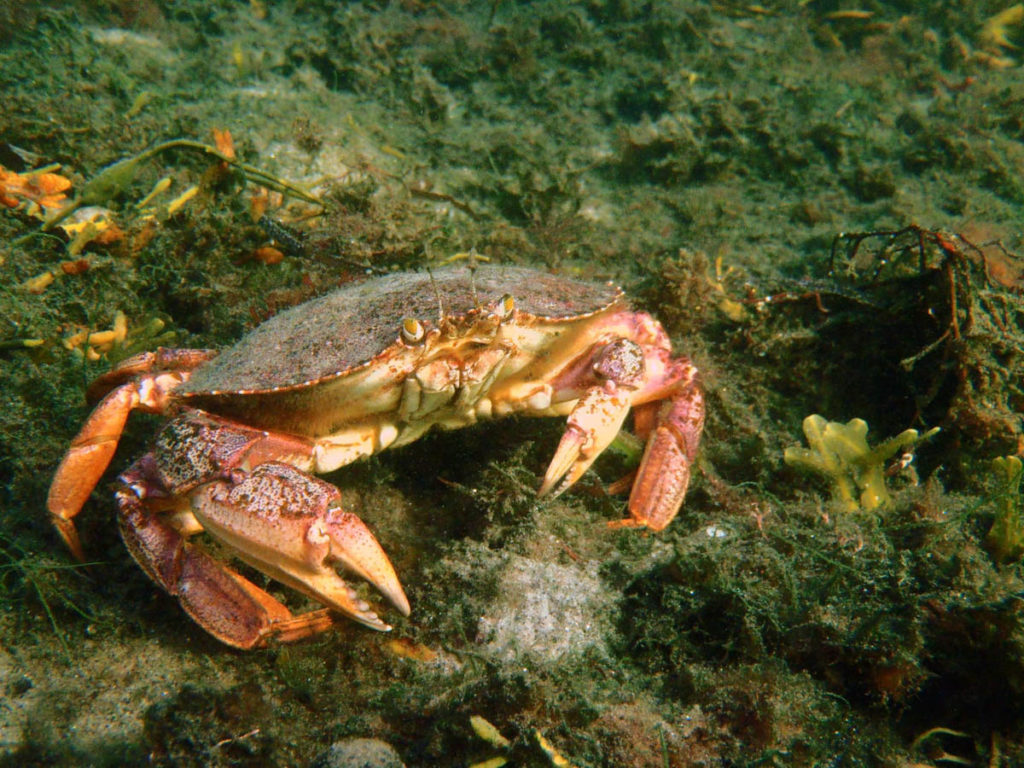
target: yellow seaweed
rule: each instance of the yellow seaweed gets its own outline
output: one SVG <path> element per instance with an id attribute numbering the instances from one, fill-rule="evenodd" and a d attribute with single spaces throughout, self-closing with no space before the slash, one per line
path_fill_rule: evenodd
<path id="1" fill-rule="evenodd" d="M 1007 33 L 1007 27 L 1017 26 L 1024 22 L 1024 4 L 1016 4 L 989 18 L 985 23 L 980 34 L 981 40 L 985 43 L 1004 48 L 1015 49 L 1019 47 L 1011 42 Z"/>
<path id="2" fill-rule="evenodd" d="M 803 429 L 809 448 L 795 446 L 785 449 L 784 463 L 799 470 L 824 476 L 831 482 L 833 496 L 849 511 L 859 509 L 872 510 L 888 504 L 891 500 L 885 484 L 885 463 L 896 454 L 906 452 L 918 444 L 934 436 L 940 429 L 934 428 L 921 435 L 915 429 L 909 429 L 871 448 L 867 441 L 868 424 L 862 419 L 853 419 L 845 424 L 829 421 L 814 413 L 803 420 Z"/>

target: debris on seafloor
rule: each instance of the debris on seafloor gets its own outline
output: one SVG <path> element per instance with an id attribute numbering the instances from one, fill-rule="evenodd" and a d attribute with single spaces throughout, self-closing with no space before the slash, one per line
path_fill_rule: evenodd
<path id="1" fill-rule="evenodd" d="M 426 645 L 407 638 L 397 637 L 392 637 L 385 642 L 384 647 L 396 656 L 423 663 L 433 663 L 438 661 L 441 656 L 438 652 Z"/>
<path id="2" fill-rule="evenodd" d="M 469 718 L 471 726 L 475 734 L 493 747 L 503 750 L 508 750 L 512 745 L 510 741 L 504 737 L 494 725 L 481 716 L 474 715 Z M 536 740 L 537 745 L 555 768 L 575 768 L 574 764 L 562 755 L 539 730 L 534 729 L 533 735 Z M 508 763 L 508 758 L 498 755 L 472 764 L 468 768 L 500 768 Z"/>
<path id="3" fill-rule="evenodd" d="M 535 736 L 539 745 L 548 757 L 552 764 L 558 768 L 575 768 L 575 766 L 558 751 L 543 735 L 539 730 L 535 730 Z"/>
<path id="4" fill-rule="evenodd" d="M 237 172 L 242 178 L 318 206 L 323 207 L 321 200 L 298 186 L 273 174 L 239 161 L 234 155 L 233 143 L 229 131 L 215 131 L 214 136 L 216 147 L 188 139 L 174 139 L 162 142 L 135 155 L 119 160 L 104 168 L 84 185 L 73 199 L 56 210 L 45 219 L 42 229 L 47 231 L 58 225 L 83 206 L 102 205 L 125 192 L 136 177 L 143 164 L 163 153 L 174 149 L 197 152 L 217 159 L 216 174 L 222 175 L 230 170 Z M 199 191 L 197 187 L 194 192 L 191 188 L 169 205 L 171 214 Z"/>
<path id="5" fill-rule="evenodd" d="M 497 749 L 506 750 L 511 746 L 511 742 L 501 734 L 497 727 L 480 715 L 471 715 L 470 724 L 474 732 L 478 737 Z M 469 768 L 500 768 L 508 763 L 508 758 L 498 755 L 472 764 Z"/>
<path id="6" fill-rule="evenodd" d="M 891 458 L 901 453 L 895 469 L 899 471 L 909 465 L 913 458 L 912 448 L 937 434 L 940 428 L 934 428 L 921 435 L 915 429 L 909 429 L 871 448 L 867 442 L 868 425 L 863 419 L 853 419 L 845 424 L 828 421 L 820 415 L 812 414 L 803 420 L 803 429 L 809 448 L 795 446 L 785 449 L 784 463 L 799 470 L 824 476 L 831 482 L 833 498 L 841 503 L 849 512 L 857 509 L 872 510 L 889 503 L 890 498 L 885 481 L 888 471 L 885 464 Z"/>
<path id="7" fill-rule="evenodd" d="M 469 768 L 501 768 L 508 763 L 508 759 L 501 756 L 497 756 L 470 765 Z"/>
<path id="8" fill-rule="evenodd" d="M 66 197 L 66 192 L 71 186 L 71 180 L 54 172 L 61 166 L 55 165 L 24 173 L 17 173 L 0 166 L 0 205 L 10 208 L 23 207 L 29 215 L 41 217 L 41 211 L 46 208 L 57 209 L 61 207 Z"/>
<path id="9" fill-rule="evenodd" d="M 72 184 L 71 180 L 54 172 L 61 167 L 54 164 L 24 173 L 17 173 L 0 166 L 0 206 L 19 208 L 32 217 L 44 220 L 41 230 L 24 237 L 40 236 L 58 227 L 70 240 L 65 247 L 68 255 L 77 257 L 90 245 L 109 245 L 125 238 L 125 229 L 117 223 L 111 210 L 105 206 L 126 192 L 135 179 L 143 163 L 171 149 L 202 152 L 219 160 L 203 176 L 203 186 L 214 186 L 230 173 L 237 173 L 241 178 L 258 183 L 267 194 L 289 195 L 321 208 L 325 206 L 319 199 L 298 186 L 267 172 L 240 162 L 236 156 L 230 131 L 214 129 L 214 146 L 186 139 L 169 140 L 105 167 L 80 187 L 72 199 L 66 199 Z M 154 200 L 171 186 L 171 177 L 163 177 L 155 184 L 151 191 L 130 207 L 144 225 L 131 240 L 145 242 L 152 236 L 152 228 L 146 229 L 158 215 L 172 217 L 200 193 L 201 186 L 193 183 L 160 209 L 151 206 Z M 89 269 L 92 263 L 88 256 L 43 271 L 22 282 L 19 287 L 29 293 L 40 294 L 62 275 L 79 274 Z M 279 263 L 285 256 L 280 249 L 269 246 L 257 250 L 249 257 L 266 265 Z"/>
<path id="10" fill-rule="evenodd" d="M 93 361 L 106 357 L 112 361 L 117 361 L 149 348 L 171 343 L 176 339 L 175 330 L 165 330 L 167 323 L 159 317 L 153 317 L 132 327 L 128 326 L 127 318 L 123 312 L 116 311 L 111 328 L 103 330 L 79 329 L 65 336 L 61 341 L 62 346 L 72 354 Z"/>
<path id="11" fill-rule="evenodd" d="M 986 45 L 998 49 L 1008 48 L 1015 49 L 1019 47 L 1011 41 L 1007 29 L 1009 27 L 1019 27 L 1024 21 L 1024 4 L 1016 4 L 987 19 L 979 35 L 981 42 Z"/>
<path id="12" fill-rule="evenodd" d="M 474 732 L 478 736 L 485 741 L 495 747 L 504 749 L 510 746 L 509 740 L 502 735 L 496 726 L 495 726 L 483 717 L 478 715 L 474 715 L 470 717 L 470 724 Z"/>

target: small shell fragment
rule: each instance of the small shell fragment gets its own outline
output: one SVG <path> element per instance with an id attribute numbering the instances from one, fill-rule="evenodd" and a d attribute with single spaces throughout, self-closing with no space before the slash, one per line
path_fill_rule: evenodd
<path id="1" fill-rule="evenodd" d="M 507 758 L 499 756 L 498 757 L 494 757 L 487 760 L 470 765 L 469 768 L 500 768 L 508 763 Z"/>

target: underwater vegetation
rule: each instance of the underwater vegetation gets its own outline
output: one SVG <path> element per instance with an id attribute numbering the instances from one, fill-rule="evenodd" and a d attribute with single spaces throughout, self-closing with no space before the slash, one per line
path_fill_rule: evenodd
<path id="1" fill-rule="evenodd" d="M 819 474 L 829 480 L 833 496 L 850 512 L 857 509 L 872 510 L 890 503 L 891 497 L 886 487 L 885 477 L 889 470 L 885 463 L 897 454 L 901 454 L 900 464 L 905 467 L 913 458 L 912 448 L 938 433 L 939 428 L 934 428 L 921 435 L 915 429 L 909 429 L 871 448 L 867 441 L 868 424 L 861 419 L 853 419 L 845 424 L 827 421 L 814 413 L 803 420 L 803 430 L 810 448 L 792 447 L 785 449 L 784 460 L 787 464 L 803 471 Z"/>
<path id="2" fill-rule="evenodd" d="M 1019 221 L 1024 198 L 1020 69 L 1024 14 L 1017 3 L 652 3 L 538 0 L 529 3 L 81 2 L 0 5 L 0 596 L 0 765 L 321 765 L 358 756 L 404 766 L 716 766 L 1008 766 L 1024 764 L 1024 641 L 1020 461 L 1024 435 L 1024 263 Z M 616 483 L 636 468 L 627 437 L 557 500 L 537 499 L 537 484 L 565 426 L 556 420 L 504 420 L 420 440 L 328 476 L 393 555 L 414 611 L 385 636 L 346 626 L 304 642 L 237 655 L 182 620 L 177 603 L 154 590 L 119 541 L 110 487 L 158 426 L 148 415 L 130 422 L 109 470 L 77 519 L 90 559 L 72 563 L 41 512 L 56 464 L 85 416 L 88 384 L 131 355 L 163 346 L 222 349 L 282 310 L 367 276 L 438 266 L 452 254 L 471 252 L 486 260 L 620 284 L 700 369 L 709 413 L 687 503 L 672 525 L 655 534 L 606 526 L 626 513 Z M 296 612 L 316 607 L 236 562 L 241 573 Z"/>
<path id="3" fill-rule="evenodd" d="M 998 563 L 1009 564 L 1018 561 L 1024 556 L 1024 517 L 1021 510 L 1020 486 L 1024 465 L 1016 455 L 995 458 L 992 463 L 992 473 L 996 488 L 997 509 L 994 519 L 985 539 L 986 546 Z"/>

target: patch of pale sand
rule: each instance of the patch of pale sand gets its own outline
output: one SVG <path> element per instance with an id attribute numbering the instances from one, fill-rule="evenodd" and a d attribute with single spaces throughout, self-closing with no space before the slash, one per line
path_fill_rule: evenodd
<path id="1" fill-rule="evenodd" d="M 554 663 L 566 655 L 579 653 L 590 648 L 606 654 L 605 639 L 609 631 L 610 618 L 615 612 L 614 599 L 597 574 L 598 563 L 576 563 L 566 566 L 519 557 L 510 557 L 499 580 L 498 598 L 478 622 L 478 638 L 485 653 L 496 659 L 512 661 L 524 655 L 541 662 Z"/>
<path id="2" fill-rule="evenodd" d="M 121 28 L 93 28 L 87 28 L 88 35 L 99 45 L 123 49 L 136 59 L 136 65 L 140 57 L 144 60 L 149 59 L 165 65 L 177 62 L 179 56 L 167 46 L 165 42 L 155 35 L 144 34 Z"/>

